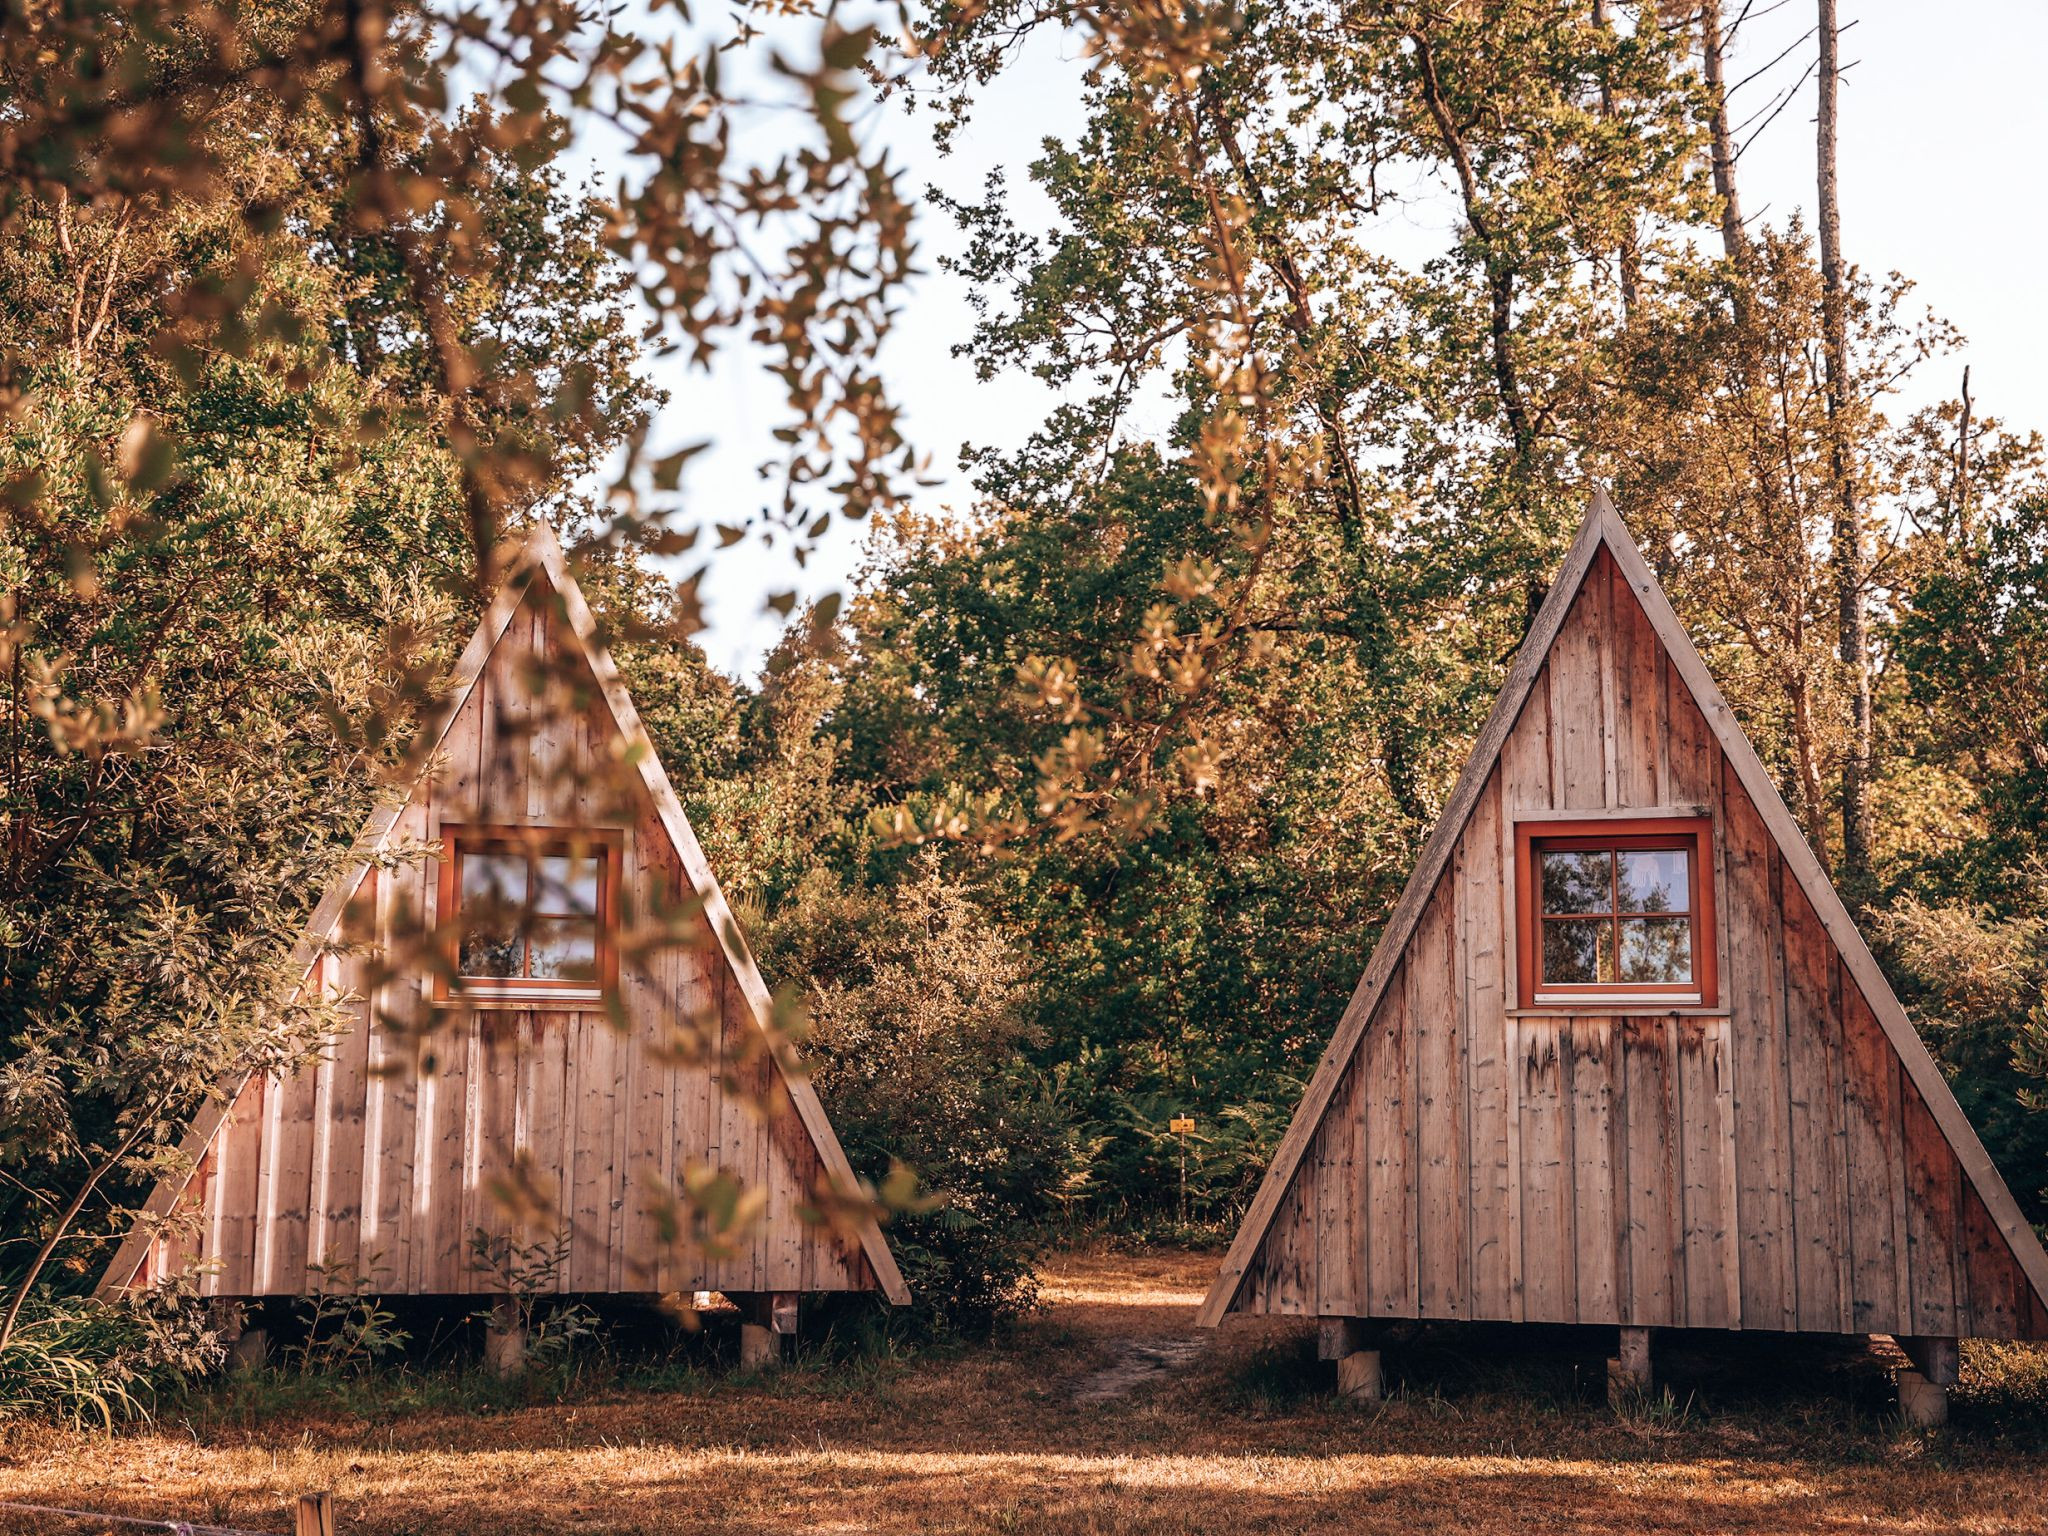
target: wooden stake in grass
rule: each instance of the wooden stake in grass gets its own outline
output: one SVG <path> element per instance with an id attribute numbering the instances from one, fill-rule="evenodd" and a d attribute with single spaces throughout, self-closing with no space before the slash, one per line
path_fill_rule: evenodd
<path id="1" fill-rule="evenodd" d="M 294 1536 L 335 1536 L 336 1530 L 332 1492 L 299 1495 L 295 1511 Z"/>

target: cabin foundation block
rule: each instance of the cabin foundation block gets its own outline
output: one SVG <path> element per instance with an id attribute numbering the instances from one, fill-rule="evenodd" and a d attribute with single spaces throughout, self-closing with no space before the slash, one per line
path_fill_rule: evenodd
<path id="1" fill-rule="evenodd" d="M 1619 1331 L 1618 1354 L 1607 1362 L 1607 1386 L 1610 1405 L 1629 1395 L 1647 1393 L 1651 1388 L 1653 1378 L 1648 1328 L 1622 1327 Z"/>
<path id="2" fill-rule="evenodd" d="M 249 1327 L 247 1306 L 239 1300 L 216 1298 L 208 1304 L 209 1320 L 226 1349 L 226 1363 L 231 1371 L 243 1372 L 261 1369 L 268 1361 L 268 1334 L 262 1327 Z"/>
<path id="3" fill-rule="evenodd" d="M 516 1302 L 508 1297 L 497 1300 L 493 1305 L 485 1337 L 484 1356 L 487 1367 L 496 1375 L 506 1377 L 518 1374 L 525 1368 L 528 1334 Z"/>
<path id="4" fill-rule="evenodd" d="M 1374 1335 L 1366 1320 L 1346 1317 L 1325 1317 L 1318 1320 L 1318 1359 L 1335 1362 L 1339 1396 L 1347 1398 L 1373 1400 L 1382 1396 L 1382 1368 L 1380 1350 L 1369 1347 L 1374 1341 Z"/>
<path id="5" fill-rule="evenodd" d="M 781 1364 L 788 1356 L 800 1323 L 797 1293 L 760 1293 L 746 1299 L 742 1309 L 746 1316 L 741 1329 L 740 1364 L 747 1369 L 758 1369 Z"/>
<path id="6" fill-rule="evenodd" d="M 1916 1369 L 1900 1372 L 1898 1383 L 1901 1416 L 1907 1424 L 1919 1428 L 1932 1428 L 1946 1425 L 1948 1418 L 1948 1388 L 1930 1381 Z"/>
<path id="7" fill-rule="evenodd" d="M 1378 1350 L 1357 1350 L 1337 1360 L 1337 1388 L 1340 1397 L 1355 1400 L 1379 1400 L 1383 1395 L 1383 1381 L 1381 1355 Z"/>

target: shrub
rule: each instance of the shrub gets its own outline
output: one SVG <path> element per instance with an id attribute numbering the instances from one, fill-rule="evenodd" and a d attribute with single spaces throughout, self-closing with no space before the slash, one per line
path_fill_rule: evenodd
<path id="1" fill-rule="evenodd" d="M 75 1299 L 30 1301 L 0 1357 L 0 1415 L 32 1416 L 81 1427 L 110 1428 L 118 1422 L 147 1418 L 162 1391 L 215 1370 L 225 1358 L 226 1349 L 188 1278 L 175 1277 L 114 1304 Z"/>
<path id="2" fill-rule="evenodd" d="M 769 923 L 767 949 L 779 974 L 808 981 L 814 1082 L 857 1171 L 880 1185 L 898 1163 L 913 1171 L 930 1203 L 899 1213 L 888 1232 L 923 1321 L 942 1328 L 981 1333 L 1033 1301 L 1029 1234 L 1046 1214 L 1063 1165 L 1064 1122 L 1056 1101 L 1020 1057 L 1027 1035 L 1025 965 L 965 887 L 947 876 L 938 853 L 927 851 L 893 892 L 849 888 L 823 867 L 810 871 Z"/>

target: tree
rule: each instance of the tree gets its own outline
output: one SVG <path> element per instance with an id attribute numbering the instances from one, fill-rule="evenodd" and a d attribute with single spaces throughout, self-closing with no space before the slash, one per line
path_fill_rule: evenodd
<path id="1" fill-rule="evenodd" d="M 1841 253 L 1837 152 L 1839 91 L 1842 75 L 1836 0 L 1818 0 L 1818 11 L 1817 214 L 1824 317 L 1823 334 L 1830 444 L 1829 471 L 1838 506 L 1834 522 L 1832 562 L 1837 591 L 1839 653 L 1848 683 L 1849 741 L 1841 778 L 1842 873 L 1854 900 L 1868 876 L 1871 766 L 1874 738 L 1867 517 L 1855 447 L 1862 424 L 1852 378 L 1847 315 L 1849 281 Z"/>
<path id="2" fill-rule="evenodd" d="M 7 302 L 0 304 L 9 687 L 7 839 L 12 917 L 4 1091 L 41 1135 L 8 1141 L 8 1154 L 48 1161 L 6 1215 L 48 1239 L 13 1292 L 16 1306 L 89 1198 L 160 1167 L 164 1129 L 233 1067 L 289 1061 L 322 1033 L 284 970 L 297 907 L 380 785 L 411 778 L 407 725 L 439 684 L 447 619 L 474 612 L 501 576 L 508 538 L 538 512 L 580 522 L 593 552 L 687 549 L 694 534 L 669 526 L 688 450 L 650 464 L 636 346 L 648 340 L 702 359 L 736 331 L 756 333 L 785 387 L 788 420 L 777 528 L 815 539 L 820 517 L 886 504 L 908 459 L 871 363 L 909 260 L 908 212 L 889 171 L 846 125 L 847 80 L 871 38 L 823 23 L 777 76 L 795 147 L 766 162 L 740 157 L 734 120 L 760 108 L 723 90 L 715 44 L 699 52 L 556 8 L 265 0 L 223 11 L 201 0 L 27 6 L 0 34 L 0 239 Z M 572 131 L 614 135 L 632 172 L 599 195 L 567 197 L 554 162 Z M 688 627 L 686 592 L 630 613 L 629 635 Z M 616 455 L 624 465 L 599 511 L 569 489 Z M 489 82 L 477 101 L 459 102 L 456 82 Z"/>

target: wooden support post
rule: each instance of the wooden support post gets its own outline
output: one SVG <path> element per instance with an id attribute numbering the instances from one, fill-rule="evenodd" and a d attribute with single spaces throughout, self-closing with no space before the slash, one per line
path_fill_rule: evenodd
<path id="1" fill-rule="evenodd" d="M 1619 1330 L 1618 1354 L 1607 1362 L 1608 1397 L 1611 1406 L 1631 1394 L 1647 1393 L 1651 1389 L 1653 1376 L 1648 1328 L 1623 1326 Z"/>
<path id="2" fill-rule="evenodd" d="M 1959 1342 L 1954 1336 L 1895 1336 L 1895 1341 L 1911 1360 L 1918 1373 L 1933 1385 L 1945 1388 L 1954 1386 L 1959 1378 Z"/>
<path id="3" fill-rule="evenodd" d="M 294 1536 L 335 1536 L 336 1527 L 332 1492 L 299 1495 L 295 1511 Z"/>
<path id="4" fill-rule="evenodd" d="M 527 1331 L 517 1301 L 506 1295 L 494 1301 L 486 1333 L 484 1353 L 486 1365 L 495 1374 L 502 1377 L 517 1375 L 524 1370 L 527 1344 Z"/>
<path id="5" fill-rule="evenodd" d="M 1336 1362 L 1337 1388 L 1339 1396 L 1352 1399 L 1376 1400 L 1382 1396 L 1383 1382 L 1381 1355 L 1377 1349 L 1367 1347 L 1375 1337 L 1365 1319 L 1347 1317 L 1325 1317 L 1318 1320 L 1318 1358 Z"/>

